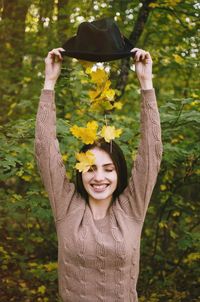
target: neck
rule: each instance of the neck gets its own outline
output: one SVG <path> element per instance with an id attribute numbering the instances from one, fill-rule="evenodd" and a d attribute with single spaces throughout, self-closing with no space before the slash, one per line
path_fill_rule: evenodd
<path id="1" fill-rule="evenodd" d="M 103 219 L 106 215 L 108 208 L 112 200 L 112 196 L 109 197 L 109 198 L 101 200 L 97 200 L 92 198 L 93 197 L 89 197 L 89 205 L 91 209 L 94 219 L 98 220 L 99 219 Z"/>

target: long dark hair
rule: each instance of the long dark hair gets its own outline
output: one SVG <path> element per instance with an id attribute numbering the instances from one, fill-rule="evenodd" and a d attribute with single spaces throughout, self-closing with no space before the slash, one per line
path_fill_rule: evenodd
<path id="1" fill-rule="evenodd" d="M 126 187 L 127 185 L 127 166 L 125 158 L 123 152 L 119 146 L 118 145 L 118 144 L 113 141 L 109 143 L 107 142 L 102 138 L 92 144 L 86 145 L 85 145 L 81 148 L 80 152 L 87 152 L 87 151 L 95 148 L 96 147 L 104 151 L 109 155 L 113 162 L 114 163 L 118 179 L 117 187 L 113 194 L 113 201 L 121 194 Z M 82 173 L 77 170 L 76 175 L 76 184 L 77 190 L 86 201 L 88 202 L 88 194 L 85 189 L 83 184 L 82 177 Z"/>

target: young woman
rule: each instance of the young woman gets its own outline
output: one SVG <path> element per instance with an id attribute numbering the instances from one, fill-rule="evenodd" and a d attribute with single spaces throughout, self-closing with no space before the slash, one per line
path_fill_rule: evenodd
<path id="1" fill-rule="evenodd" d="M 98 301 L 111 302 L 138 302 L 136 287 L 139 270 L 140 244 L 141 232 L 150 198 L 155 184 L 161 161 L 162 151 L 160 122 L 154 89 L 152 83 L 152 60 L 150 54 L 140 49 L 136 49 L 135 60 L 136 73 L 141 87 L 141 138 L 137 156 L 128 184 L 125 159 L 121 150 L 113 140 L 112 145 L 112 153 L 109 143 L 101 140 L 92 145 L 84 146 L 82 151 L 91 150 L 95 157 L 95 163 L 88 171 L 83 173 L 77 172 L 77 186 L 67 180 L 65 169 L 59 149 L 59 145 L 56 135 L 56 113 L 54 88 L 61 69 L 62 57 L 60 53 L 61 47 L 49 52 L 45 60 L 45 82 L 41 95 L 37 114 L 35 140 L 35 152 L 39 170 L 50 201 L 54 217 L 58 239 L 58 261 L 59 293 L 63 302 L 94 302 Z"/>

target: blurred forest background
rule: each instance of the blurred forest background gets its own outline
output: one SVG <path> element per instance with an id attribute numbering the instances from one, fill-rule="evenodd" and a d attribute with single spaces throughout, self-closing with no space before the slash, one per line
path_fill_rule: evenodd
<path id="1" fill-rule="evenodd" d="M 200 279 L 200 230 L 199 177 L 200 173 L 199 158 L 200 109 L 199 100 L 199 35 L 200 5 L 198 0 L 146 0 L 140 1 L 134 0 L 2 0 L 0 15 L 0 88 L 1 95 L 0 136 L 0 230 L 1 237 L 0 248 L 0 302 L 59 301 L 57 283 L 57 242 L 54 224 L 48 198 L 38 173 L 34 157 L 34 134 L 35 120 L 39 97 L 44 81 L 44 58 L 52 48 L 59 47 L 70 37 L 75 34 L 78 26 L 83 20 L 90 21 L 104 17 L 114 18 L 123 34 L 129 38 L 134 45 L 149 51 L 153 59 L 154 86 L 156 90 L 162 125 L 164 149 L 163 159 L 158 179 L 147 215 L 143 231 L 141 251 L 141 270 L 138 284 L 139 302 L 189 302 L 200 301 L 199 283 Z M 57 122 L 57 133 L 68 174 L 73 180 L 74 152 L 79 150 L 80 145 L 69 131 L 69 127 L 75 123 L 81 125 L 95 116 L 84 108 L 88 98 L 88 89 L 91 85 L 80 63 L 76 59 L 65 58 L 62 68 L 62 72 L 56 88 Z M 138 145 L 140 93 L 132 62 L 128 60 L 121 60 L 103 64 L 103 67 L 109 69 L 112 88 L 118 90 L 118 99 L 123 105 L 122 110 L 116 109 L 110 118 L 117 127 L 123 128 L 123 134 L 117 141 L 123 149 L 130 167 Z"/>

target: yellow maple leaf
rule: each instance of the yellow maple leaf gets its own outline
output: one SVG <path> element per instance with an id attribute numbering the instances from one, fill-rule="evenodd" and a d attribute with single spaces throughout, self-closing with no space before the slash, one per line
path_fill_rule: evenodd
<path id="1" fill-rule="evenodd" d="M 85 152 L 76 153 L 76 158 L 79 162 L 80 163 L 76 163 L 75 168 L 80 171 L 78 172 L 83 172 L 83 173 L 88 171 L 93 164 L 94 166 L 95 161 L 95 157 L 93 153 L 91 152 L 93 151 L 88 150 L 88 151 L 84 153 Z"/>
<path id="2" fill-rule="evenodd" d="M 105 95 L 108 100 L 111 101 L 114 99 L 115 94 L 115 90 L 113 89 L 109 89 L 105 91 Z"/>
<path id="3" fill-rule="evenodd" d="M 113 93 L 115 96 L 115 90 L 109 88 L 111 83 L 110 80 L 107 80 L 104 85 L 105 86 L 98 87 L 99 91 L 100 89 L 100 94 L 98 100 L 99 101 L 100 101 L 106 98 L 106 99 L 111 100 L 113 100 Z"/>
<path id="4" fill-rule="evenodd" d="M 94 62 L 87 61 L 81 60 L 79 60 L 79 62 L 83 67 L 87 69 L 88 68 L 92 68 L 94 64 Z"/>
<path id="5" fill-rule="evenodd" d="M 92 101 L 97 97 L 100 96 L 101 92 L 101 90 L 99 89 L 95 90 L 90 90 L 88 93 L 89 96 Z"/>
<path id="6" fill-rule="evenodd" d="M 102 109 L 108 111 L 108 110 L 112 110 L 113 108 L 113 104 L 112 106 L 111 102 L 107 101 L 103 101 L 105 102 L 102 102 Z"/>
<path id="7" fill-rule="evenodd" d="M 70 130 L 72 133 L 76 138 L 80 138 L 81 127 L 79 127 L 76 125 L 75 125 L 71 127 Z"/>
<path id="8" fill-rule="evenodd" d="M 115 108 L 119 110 L 122 109 L 123 105 L 122 102 L 118 101 L 119 102 L 115 102 L 113 106 Z"/>
<path id="9" fill-rule="evenodd" d="M 98 84 L 98 85 L 102 85 L 108 78 L 108 76 L 106 72 L 104 71 L 106 70 L 100 69 L 95 70 L 97 71 L 92 71 L 90 74 L 92 82 Z"/>
<path id="10" fill-rule="evenodd" d="M 79 139 L 81 139 L 84 144 L 93 144 L 94 142 L 97 138 L 97 131 L 98 125 L 96 121 L 90 121 L 92 122 L 88 122 L 86 127 L 79 127 L 76 125 L 72 126 L 70 129 L 70 130 L 75 137 Z"/>
<path id="11" fill-rule="evenodd" d="M 90 105 L 89 111 L 94 112 L 101 112 L 103 110 L 102 107 L 99 102 L 92 102 L 91 107 Z"/>
<path id="12" fill-rule="evenodd" d="M 98 127 L 98 123 L 95 121 L 91 121 L 87 123 L 87 128 L 91 129 L 95 131 L 96 131 Z"/>
<path id="13" fill-rule="evenodd" d="M 92 72 L 92 68 L 91 67 L 87 67 L 85 70 L 86 75 L 87 74 L 91 74 Z"/>
<path id="14" fill-rule="evenodd" d="M 179 55 L 177 54 L 173 54 L 173 55 L 175 62 L 181 65 L 183 62 L 184 64 L 184 59 Z"/>
<path id="15" fill-rule="evenodd" d="M 96 139 L 97 139 L 97 135 L 96 130 L 88 127 L 86 129 L 85 127 L 83 131 L 82 132 L 81 139 L 84 144 L 93 144 Z"/>
<path id="16" fill-rule="evenodd" d="M 101 137 L 103 137 L 107 143 L 108 142 L 109 142 L 117 137 L 119 137 L 121 135 L 122 131 L 122 129 L 115 129 L 115 126 L 103 126 L 103 127 L 100 133 Z"/>
<path id="17" fill-rule="evenodd" d="M 111 84 L 111 81 L 109 80 L 108 79 L 105 83 L 104 90 L 110 89 L 109 88 Z"/>

